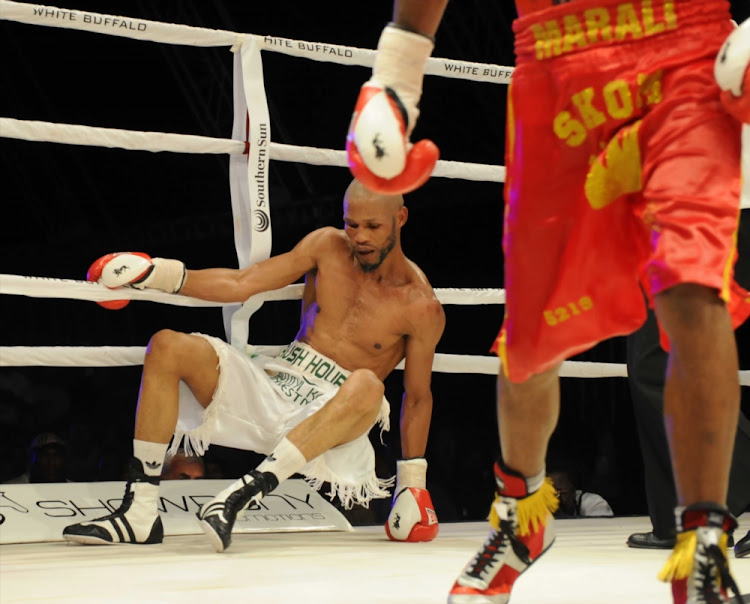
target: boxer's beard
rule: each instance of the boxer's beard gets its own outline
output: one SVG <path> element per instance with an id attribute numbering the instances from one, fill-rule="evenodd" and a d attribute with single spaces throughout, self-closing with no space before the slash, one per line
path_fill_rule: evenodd
<path id="1" fill-rule="evenodd" d="M 390 236 L 387 240 L 385 246 L 381 248 L 377 262 L 373 263 L 367 263 L 359 262 L 364 273 L 371 273 L 380 267 L 390 252 L 394 249 L 396 242 L 396 236 L 395 232 L 396 224 L 395 217 L 392 221 L 392 231 Z"/>

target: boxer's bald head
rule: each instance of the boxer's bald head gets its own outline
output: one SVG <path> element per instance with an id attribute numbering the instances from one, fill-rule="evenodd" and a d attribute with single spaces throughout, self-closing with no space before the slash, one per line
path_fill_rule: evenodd
<path id="1" fill-rule="evenodd" d="M 400 230 L 406 221 L 408 214 L 402 195 L 386 195 L 374 192 L 366 188 L 358 180 L 352 180 L 344 195 L 344 215 L 345 229 L 354 246 L 354 253 L 360 265 L 365 272 L 372 272 L 378 268 L 396 246 L 400 246 Z"/>
<path id="2" fill-rule="evenodd" d="M 344 205 L 355 203 L 362 204 L 368 204 L 372 207 L 381 206 L 387 210 L 396 213 L 400 208 L 404 207 L 404 200 L 402 195 L 387 195 L 374 192 L 366 188 L 358 180 L 352 180 L 344 195 Z"/>

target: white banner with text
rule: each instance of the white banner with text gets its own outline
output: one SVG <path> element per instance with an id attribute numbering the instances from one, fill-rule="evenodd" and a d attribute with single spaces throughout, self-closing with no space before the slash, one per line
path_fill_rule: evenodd
<path id="1" fill-rule="evenodd" d="M 22 484 L 0 484 L 0 544 L 63 541 L 62 531 L 68 525 L 108 515 L 119 507 L 124 493 L 124 482 L 93 482 L 87 483 Z M 238 516 L 233 533 L 320 531 L 352 531 L 350 523 L 330 502 L 301 479 L 292 479 L 284 482 L 273 492 Z M 202 534 L 196 515 L 201 506 L 234 480 L 173 480 L 161 482 L 159 506 L 166 536 Z"/>

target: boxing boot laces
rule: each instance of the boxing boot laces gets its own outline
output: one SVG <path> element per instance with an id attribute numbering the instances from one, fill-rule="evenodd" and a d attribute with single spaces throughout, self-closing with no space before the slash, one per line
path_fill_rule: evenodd
<path id="1" fill-rule="evenodd" d="M 726 555 L 728 534 L 736 528 L 737 522 L 727 509 L 714 503 L 707 502 L 676 509 L 678 534 L 675 548 L 659 576 L 662 581 L 671 582 L 674 604 L 741 604 L 742 600 L 738 587 L 730 572 Z"/>
<path id="2" fill-rule="evenodd" d="M 507 604 L 512 587 L 517 578 L 551 547 L 555 538 L 553 512 L 557 509 L 558 503 L 554 487 L 548 479 L 544 479 L 539 488 L 533 492 L 529 492 L 529 485 L 524 477 L 495 463 L 495 473 L 498 486 L 498 492 L 490 513 L 491 532 L 478 552 L 466 566 L 453 585 L 448 600 L 449 604 Z"/>

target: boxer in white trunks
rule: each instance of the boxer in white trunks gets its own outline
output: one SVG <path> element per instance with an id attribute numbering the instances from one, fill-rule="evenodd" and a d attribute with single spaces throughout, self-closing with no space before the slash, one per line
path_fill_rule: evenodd
<path id="1" fill-rule="evenodd" d="M 344 229 L 325 227 L 308 234 L 292 250 L 243 269 L 187 270 L 182 262 L 134 253 L 113 253 L 99 259 L 90 268 L 88 278 L 110 287 L 151 288 L 215 302 L 242 302 L 259 293 L 284 287 L 304 277 L 301 322 L 296 339 L 275 358 L 247 354 L 212 336 L 163 330 L 151 337 L 145 359 L 135 424 L 134 449 L 122 506 L 111 515 L 65 527 L 65 540 L 87 544 L 160 544 L 164 532 L 157 510 L 160 471 L 170 443 L 200 454 L 212 443 L 268 454 L 263 462 L 204 505 L 197 517 L 217 552 L 228 548 L 236 515 L 299 471 L 316 487 L 327 481 L 346 507 L 389 496 L 390 482 L 375 475 L 374 451 L 367 435 L 376 423 L 388 429 L 389 406 L 384 397 L 384 379 L 404 359 L 404 391 L 400 418 L 402 458 L 397 464 L 396 488 L 386 531 L 392 540 L 427 541 L 436 537 L 438 520 L 427 489 L 425 452 L 432 410 L 431 376 L 434 354 L 445 325 L 445 313 L 424 273 L 403 254 L 400 235 L 409 214 L 401 196 L 374 194 L 354 180 L 344 195 Z"/>

